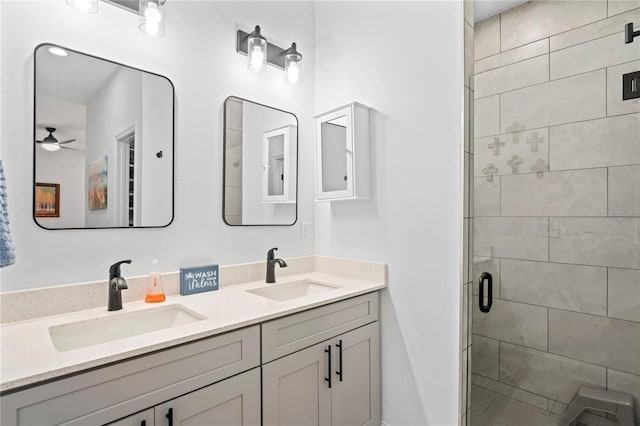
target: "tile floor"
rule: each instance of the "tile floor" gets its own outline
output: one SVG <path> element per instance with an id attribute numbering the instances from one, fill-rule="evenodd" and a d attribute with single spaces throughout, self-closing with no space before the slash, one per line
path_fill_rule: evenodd
<path id="1" fill-rule="evenodd" d="M 531 406 L 514 400 L 477 386 L 472 386 L 472 391 L 470 415 L 472 420 L 471 425 L 474 426 L 568 426 L 567 422 L 563 422 L 559 416 L 535 408 Z"/>

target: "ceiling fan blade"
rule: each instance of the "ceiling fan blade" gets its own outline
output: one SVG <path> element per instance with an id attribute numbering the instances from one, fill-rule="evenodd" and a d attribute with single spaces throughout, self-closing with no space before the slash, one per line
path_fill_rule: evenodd
<path id="1" fill-rule="evenodd" d="M 46 142 L 39 140 L 34 141 L 37 143 L 46 143 Z"/>
<path id="2" fill-rule="evenodd" d="M 63 149 L 73 150 L 77 150 L 78 149 L 62 146 L 58 146 Z"/>
<path id="3" fill-rule="evenodd" d="M 60 145 L 62 144 L 65 144 L 70 143 L 75 141 L 77 139 L 68 139 L 70 140 L 60 141 L 56 143 Z"/>

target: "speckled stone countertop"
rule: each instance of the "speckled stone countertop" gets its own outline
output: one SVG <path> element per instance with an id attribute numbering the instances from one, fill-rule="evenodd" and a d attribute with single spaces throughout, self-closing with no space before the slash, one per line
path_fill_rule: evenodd
<path id="1" fill-rule="evenodd" d="M 387 270 L 384 264 L 311 256 L 288 262 L 304 266 L 293 269 L 297 273 L 279 277 L 276 284 L 265 284 L 263 279 L 241 282 L 243 277 L 254 277 L 258 271 L 264 274 L 264 262 L 220 267 L 220 290 L 186 296 L 168 295 L 165 302 L 158 304 L 147 304 L 142 301 L 124 303 L 122 311 L 108 312 L 105 305 L 101 307 L 47 316 L 42 316 L 6 323 L 0 326 L 0 390 L 4 393 L 47 380 L 114 362 L 266 321 L 275 318 L 381 289 L 387 287 Z M 54 346 L 49 335 L 49 328 L 57 325 L 124 314 L 174 304 L 178 304 L 207 318 L 206 319 L 157 331 L 60 353 Z M 276 301 L 247 292 L 248 290 L 292 282 L 300 280 L 310 280 L 338 287 L 331 290 L 286 301 Z M 13 294 L 11 304 L 20 303 L 19 295 Z M 46 296 L 31 291 L 31 297 L 41 298 Z M 67 291 L 64 297 L 73 298 L 74 294 Z M 49 291 L 56 295 L 56 290 L 42 289 L 45 293 Z M 30 303 L 28 296 L 21 303 Z M 107 288 L 105 283 L 103 290 L 106 296 Z M 225 286 L 225 268 L 227 277 Z"/>

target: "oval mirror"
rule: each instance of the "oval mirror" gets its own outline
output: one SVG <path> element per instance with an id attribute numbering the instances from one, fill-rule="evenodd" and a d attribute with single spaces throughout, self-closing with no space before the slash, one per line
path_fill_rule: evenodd
<path id="1" fill-rule="evenodd" d="M 52 44 L 41 44 L 35 49 L 34 108 L 34 172 L 33 215 L 37 224 L 46 229 L 66 229 L 156 227 L 168 226 L 173 221 L 174 195 L 174 88 L 170 80 L 162 76 Z"/>
<path id="2" fill-rule="evenodd" d="M 293 225 L 297 218 L 297 155 L 298 121 L 296 116 L 292 113 L 237 97 L 231 96 L 224 101 L 224 173 L 223 220 L 229 225 Z"/>

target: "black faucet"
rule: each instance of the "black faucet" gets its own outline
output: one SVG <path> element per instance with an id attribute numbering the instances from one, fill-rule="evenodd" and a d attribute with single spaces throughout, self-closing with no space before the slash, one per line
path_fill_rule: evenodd
<path id="1" fill-rule="evenodd" d="M 124 260 L 115 263 L 109 267 L 109 282 L 108 305 L 108 311 L 122 310 L 122 305 L 121 290 L 128 288 L 126 281 L 121 275 L 120 266 L 123 263 L 131 264 L 131 260 Z"/>
<path id="2" fill-rule="evenodd" d="M 275 265 L 277 264 L 281 267 L 288 267 L 287 263 L 282 259 L 276 258 L 274 252 L 278 250 L 278 248 L 273 248 L 268 251 L 267 255 L 266 268 L 266 283 L 275 283 Z"/>

